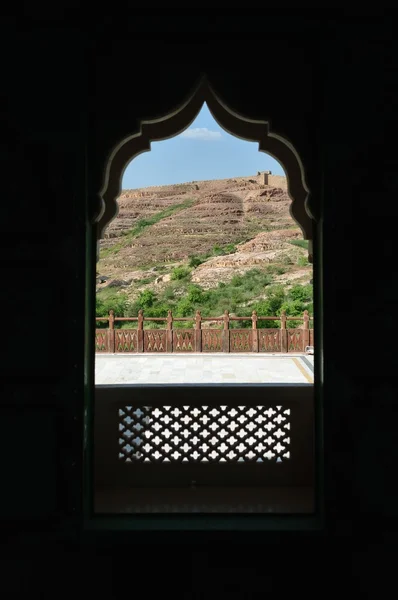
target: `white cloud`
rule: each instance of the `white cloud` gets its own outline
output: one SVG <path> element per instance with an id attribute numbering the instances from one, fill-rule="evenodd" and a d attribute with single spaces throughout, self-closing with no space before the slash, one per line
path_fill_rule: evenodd
<path id="1" fill-rule="evenodd" d="M 181 136 L 185 137 L 185 138 L 201 140 L 206 141 L 211 141 L 221 139 L 222 135 L 220 131 L 213 131 L 206 128 L 191 128 L 182 132 Z"/>

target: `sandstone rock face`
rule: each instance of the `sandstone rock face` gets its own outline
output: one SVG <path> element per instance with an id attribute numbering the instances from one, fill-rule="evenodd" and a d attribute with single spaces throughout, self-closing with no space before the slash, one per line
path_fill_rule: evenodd
<path id="1" fill-rule="evenodd" d="M 192 271 L 192 282 L 208 288 L 255 267 L 275 263 L 288 264 L 288 256 L 295 263 L 298 257 L 306 255 L 305 250 L 291 244 L 291 240 L 302 239 L 302 234 L 290 215 L 289 209 L 291 201 L 288 195 L 286 177 L 269 175 L 269 185 L 261 185 L 259 176 L 243 177 L 222 180 L 194 182 L 172 186 L 155 187 L 138 190 L 125 190 L 118 199 L 119 214 L 109 226 L 104 240 L 100 241 L 100 250 L 108 249 L 108 255 L 101 259 L 97 269 L 100 274 L 111 278 L 100 285 L 105 288 L 113 278 L 128 284 L 151 276 L 157 290 L 170 280 L 170 273 L 165 273 L 165 266 L 170 272 L 174 265 L 186 264 L 190 256 L 200 256 L 209 252 L 216 246 L 237 245 L 235 253 L 208 259 Z M 171 215 L 143 229 L 137 237 L 131 238 L 125 236 L 135 225 L 138 220 L 155 215 L 188 200 L 193 201 L 190 207 L 177 210 Z M 294 279 L 301 280 L 309 270 L 298 269 L 297 264 L 290 275 Z"/>
<path id="2" fill-rule="evenodd" d="M 192 281 L 207 289 L 217 286 L 219 281 L 228 282 L 234 274 L 242 274 L 251 269 L 258 267 L 275 263 L 284 262 L 284 257 L 297 258 L 302 255 L 302 251 L 290 245 L 289 241 L 300 238 L 299 232 L 291 229 L 289 230 L 277 230 L 269 232 L 260 233 L 251 240 L 245 243 L 238 245 L 236 253 L 224 256 L 211 258 L 201 265 L 196 268 L 192 276 Z M 300 279 L 303 275 L 303 271 L 295 271 L 293 278 Z M 282 282 L 283 278 L 277 280 Z"/>

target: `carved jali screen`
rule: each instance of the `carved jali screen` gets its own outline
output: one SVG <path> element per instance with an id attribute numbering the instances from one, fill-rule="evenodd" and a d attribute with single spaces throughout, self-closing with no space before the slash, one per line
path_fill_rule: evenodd
<path id="1" fill-rule="evenodd" d="M 233 462 L 262 462 L 268 460 L 279 462 L 290 459 L 290 409 L 279 406 L 272 407 L 260 406 L 211 407 L 205 406 L 162 406 L 154 408 L 127 406 L 119 411 L 119 460 L 126 462 Z"/>

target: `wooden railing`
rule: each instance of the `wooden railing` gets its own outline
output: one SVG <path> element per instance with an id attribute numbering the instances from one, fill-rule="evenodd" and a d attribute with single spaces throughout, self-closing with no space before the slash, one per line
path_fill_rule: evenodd
<path id="1" fill-rule="evenodd" d="M 167 317 L 145 317 L 141 309 L 136 317 L 116 317 L 112 309 L 107 317 L 97 317 L 96 322 L 108 322 L 108 329 L 96 328 L 96 353 L 150 353 L 223 352 L 227 353 L 250 352 L 269 352 L 273 353 L 304 352 L 306 347 L 313 345 L 313 331 L 310 327 L 311 318 L 306 310 L 302 316 L 287 317 L 284 310 L 280 316 L 258 316 L 254 310 L 250 317 L 241 317 L 231 316 L 227 310 L 221 317 L 202 317 L 198 310 L 194 318 L 174 318 L 170 309 Z M 270 328 L 258 328 L 258 321 L 274 321 L 279 323 L 280 327 Z M 165 323 L 165 329 L 144 329 L 145 322 Z M 137 323 L 135 328 L 127 329 L 114 327 L 117 322 L 128 322 Z M 251 321 L 251 328 L 238 328 L 230 326 L 231 322 L 243 322 Z M 174 322 L 194 323 L 192 328 L 172 327 Z M 289 321 L 303 321 L 303 326 L 291 328 L 286 327 Z M 203 322 L 211 322 L 219 325 L 218 328 L 202 328 Z"/>

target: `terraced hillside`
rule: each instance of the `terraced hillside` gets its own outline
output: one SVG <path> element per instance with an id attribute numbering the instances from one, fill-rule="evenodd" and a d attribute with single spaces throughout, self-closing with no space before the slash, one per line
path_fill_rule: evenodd
<path id="1" fill-rule="evenodd" d="M 100 241 L 100 260 L 98 266 L 97 290 L 99 302 L 107 305 L 115 299 L 122 299 L 136 308 L 143 294 L 166 307 L 166 303 L 175 309 L 175 301 L 184 297 L 192 287 L 204 291 L 230 285 L 235 277 L 244 277 L 254 269 L 268 278 L 262 287 L 262 293 L 248 300 L 247 306 L 266 297 L 265 286 L 283 284 L 288 288 L 297 284 L 308 286 L 312 277 L 312 267 L 308 264 L 306 246 L 299 229 L 290 216 L 289 209 L 290 202 L 285 177 L 271 176 L 268 185 L 261 184 L 259 175 L 212 181 L 197 181 L 186 184 L 123 191 L 118 201 L 120 214 L 109 226 L 105 239 Z"/>

